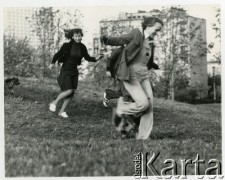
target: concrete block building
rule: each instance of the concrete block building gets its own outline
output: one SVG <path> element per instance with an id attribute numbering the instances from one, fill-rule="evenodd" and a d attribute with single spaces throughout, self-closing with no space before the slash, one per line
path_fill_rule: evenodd
<path id="1" fill-rule="evenodd" d="M 207 54 L 206 47 L 207 49 L 206 36 L 206 20 L 194 17 L 188 15 L 185 10 L 178 8 L 173 8 L 159 10 L 152 10 L 148 12 L 144 11 L 139 11 L 135 13 L 121 13 L 117 19 L 104 20 L 100 21 L 100 28 L 99 37 L 103 35 L 117 35 L 122 34 L 128 32 L 133 28 L 140 26 L 141 22 L 143 21 L 143 17 L 152 16 L 159 17 L 164 22 L 163 32 L 159 34 L 160 38 L 157 46 L 155 54 L 159 64 L 165 63 L 167 61 L 173 62 L 181 65 L 177 68 L 181 67 L 185 69 L 184 71 L 189 78 L 189 86 L 193 87 L 197 86 L 206 87 L 203 94 L 207 94 L 208 79 L 207 72 Z M 95 43 L 95 49 L 97 44 L 99 45 L 99 49 L 103 48 L 108 49 L 113 48 L 110 46 L 106 46 L 100 43 Z M 175 73 L 177 69 L 174 69 L 170 79 L 173 81 L 176 77 Z M 163 70 L 160 72 L 163 73 Z M 174 91 L 172 87 L 172 91 Z"/>

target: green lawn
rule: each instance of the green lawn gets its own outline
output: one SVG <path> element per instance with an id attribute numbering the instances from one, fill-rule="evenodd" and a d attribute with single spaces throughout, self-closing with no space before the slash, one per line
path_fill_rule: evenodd
<path id="1" fill-rule="evenodd" d="M 195 159 L 198 153 L 201 159 L 205 159 L 206 163 L 201 165 L 201 174 L 204 174 L 206 168 L 209 167 L 208 163 L 209 159 L 216 159 L 221 161 L 222 151 L 221 143 L 222 139 L 221 130 L 221 104 L 193 105 L 154 98 L 154 126 L 150 139 L 143 141 L 138 141 L 131 137 L 127 139 L 121 139 L 119 135 L 115 132 L 111 120 L 111 108 L 104 108 L 102 104 L 102 90 L 99 90 L 92 82 L 80 82 L 76 95 L 68 109 L 69 119 L 62 119 L 52 112 L 48 111 L 48 104 L 59 94 L 59 89 L 55 81 L 51 80 L 39 80 L 20 78 L 21 85 L 15 88 L 15 96 L 5 96 L 5 168 L 7 177 L 26 176 L 133 176 L 134 172 L 134 153 L 140 152 L 149 154 L 160 152 L 160 156 L 154 164 L 156 169 L 161 169 L 165 166 L 164 161 L 167 159 L 174 159 L 178 165 L 178 175 L 180 172 L 180 163 L 181 159 Z M 187 174 L 194 174 L 194 165 L 190 165 L 187 170 Z"/>

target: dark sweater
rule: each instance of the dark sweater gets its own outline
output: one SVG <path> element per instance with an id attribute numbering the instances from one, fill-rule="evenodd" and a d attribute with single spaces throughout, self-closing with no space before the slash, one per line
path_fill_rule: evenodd
<path id="1" fill-rule="evenodd" d="M 76 56 L 76 61 L 78 66 L 79 64 L 80 66 L 82 58 L 86 58 L 84 59 L 91 62 L 96 62 L 96 59 L 93 57 L 92 57 L 88 54 L 86 46 L 82 43 L 77 43 L 72 39 L 70 42 L 66 43 L 64 43 L 58 52 L 54 55 L 51 63 L 54 64 L 55 64 L 56 61 L 58 61 L 58 63 L 64 63 L 70 55 L 71 51 L 71 48 L 74 42 L 78 47 L 79 45 L 80 51 L 80 56 Z"/>

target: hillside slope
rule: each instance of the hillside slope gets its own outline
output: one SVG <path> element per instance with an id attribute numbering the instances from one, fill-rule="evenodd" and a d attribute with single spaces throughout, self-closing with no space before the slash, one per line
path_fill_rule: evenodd
<path id="1" fill-rule="evenodd" d="M 115 132 L 111 120 L 111 108 L 105 108 L 102 104 L 102 93 L 92 82 L 80 82 L 79 87 L 74 99 L 70 105 L 67 112 L 70 117 L 69 119 L 62 119 L 52 112 L 48 111 L 48 104 L 59 94 L 59 89 L 55 81 L 45 80 L 46 81 L 22 78 L 20 86 L 16 87 L 14 97 L 10 96 L 5 96 L 5 164 L 7 177 L 28 176 L 133 176 L 134 172 L 134 154 L 140 152 L 150 154 L 160 152 L 160 155 L 154 164 L 156 169 L 160 170 L 165 166 L 164 161 L 167 159 L 174 159 L 178 165 L 178 174 L 180 174 L 181 164 L 181 159 L 196 159 L 197 154 L 206 161 L 201 166 L 200 170 L 203 175 L 207 167 L 209 167 L 208 162 L 211 158 L 221 161 L 222 148 L 221 147 L 221 104 L 193 105 L 154 98 L 154 124 L 153 131 L 149 139 L 144 141 L 137 141 L 132 137 L 122 140 L 119 135 Z M 187 170 L 187 174 L 194 174 L 194 166 L 192 163 Z M 114 101 L 111 106 L 115 105 Z"/>

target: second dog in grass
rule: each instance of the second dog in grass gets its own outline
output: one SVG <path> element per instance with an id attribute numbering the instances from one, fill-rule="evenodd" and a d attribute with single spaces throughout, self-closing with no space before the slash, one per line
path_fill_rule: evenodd
<path id="1" fill-rule="evenodd" d="M 13 89 L 14 87 L 15 86 L 20 84 L 18 77 L 11 77 L 13 78 L 9 78 L 5 79 L 4 84 L 4 90 L 6 95 L 10 94 L 11 95 L 15 94 L 14 93 Z"/>

